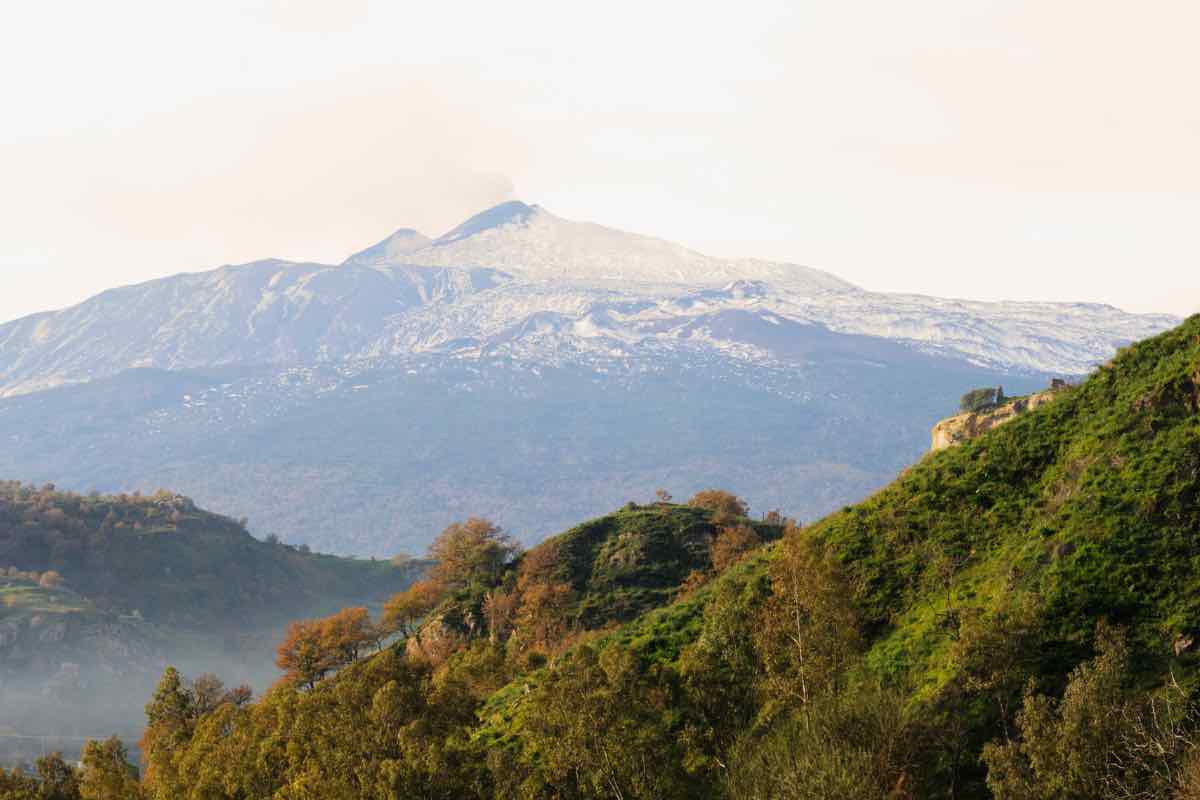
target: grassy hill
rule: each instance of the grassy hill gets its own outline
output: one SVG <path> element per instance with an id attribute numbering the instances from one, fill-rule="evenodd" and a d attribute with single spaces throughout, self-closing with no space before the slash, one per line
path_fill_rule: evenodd
<path id="1" fill-rule="evenodd" d="M 712 544 L 727 525 L 738 524 L 754 532 L 756 543 L 774 541 L 782 535 L 782 521 L 768 522 L 744 518 L 733 520 L 712 510 L 680 504 L 660 503 L 643 506 L 631 503 L 623 509 L 586 522 L 548 539 L 518 557 L 492 586 L 476 584 L 453 594 L 430 617 L 456 625 L 461 633 L 468 632 L 462 621 L 485 617 L 482 607 L 487 593 L 499 586 L 512 590 L 531 569 L 538 570 L 537 581 L 563 586 L 567 593 L 560 612 L 564 629 L 581 633 L 609 628 L 633 620 L 646 611 L 671 603 L 691 582 L 698 586 L 712 576 Z"/>

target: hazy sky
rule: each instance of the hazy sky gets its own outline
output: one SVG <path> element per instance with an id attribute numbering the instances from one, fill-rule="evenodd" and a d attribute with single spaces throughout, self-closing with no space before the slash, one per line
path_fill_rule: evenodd
<path id="1" fill-rule="evenodd" d="M 694 2 L 299 2 L 42 2 L 7 7 L 0 31 L 0 320 L 72 303 L 109 286 L 269 256 L 334 262 L 405 225 L 435 236 L 484 206 L 515 196 L 559 214 L 660 236 L 717 254 L 763 256 L 823 267 L 867 288 L 980 298 L 1093 300 L 1135 310 L 1200 311 L 1200 105 L 1195 98 L 1200 65 L 1200 5 L 1193 0 L 886 0 Z"/>

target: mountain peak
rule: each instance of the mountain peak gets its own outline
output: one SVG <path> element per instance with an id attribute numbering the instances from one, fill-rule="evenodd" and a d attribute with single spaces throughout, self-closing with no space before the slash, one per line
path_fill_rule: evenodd
<path id="1" fill-rule="evenodd" d="M 455 228 L 434 241 L 433 246 L 443 246 L 469 237 L 487 230 L 511 224 L 520 224 L 525 222 L 542 209 L 535 205 L 531 206 L 516 200 L 502 203 L 479 213 L 473 216 Z"/>
<path id="2" fill-rule="evenodd" d="M 342 263 L 347 266 L 371 266 L 386 265 L 394 262 L 401 256 L 427 247 L 433 241 L 415 229 L 402 227 L 386 238 L 367 248 L 352 255 Z"/>

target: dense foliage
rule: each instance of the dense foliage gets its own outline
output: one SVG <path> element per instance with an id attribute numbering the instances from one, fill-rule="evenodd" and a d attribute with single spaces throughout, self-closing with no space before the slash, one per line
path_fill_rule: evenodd
<path id="1" fill-rule="evenodd" d="M 1200 323 L 1199 316 L 1169 333 L 1128 349 L 1078 387 L 974 441 L 930 455 L 868 500 L 806 528 L 776 517 L 769 524 L 689 505 L 634 507 L 573 529 L 524 554 L 462 559 L 463 568 L 395 604 L 397 629 L 411 635 L 322 679 L 280 684 L 255 704 L 228 702 L 202 713 L 170 673 L 148 710 L 146 776 L 137 789 L 152 798 L 704 798 L 985 798 L 1004 800 L 1183 800 L 1200 796 L 1200 720 L 1195 693 L 1200 671 Z M 447 535 L 483 548 L 504 545 L 500 532 L 479 526 L 472 541 L 455 530 Z"/>

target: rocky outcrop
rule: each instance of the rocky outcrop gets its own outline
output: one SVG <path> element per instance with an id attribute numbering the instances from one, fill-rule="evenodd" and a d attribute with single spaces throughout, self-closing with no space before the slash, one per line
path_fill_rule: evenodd
<path id="1" fill-rule="evenodd" d="M 932 429 L 931 451 L 937 451 L 960 444 L 975 438 L 1023 414 L 1051 401 L 1066 387 L 1065 383 L 1057 381 L 1050 389 L 1024 397 L 1014 399 L 988 409 L 960 414 L 940 421 Z"/>

